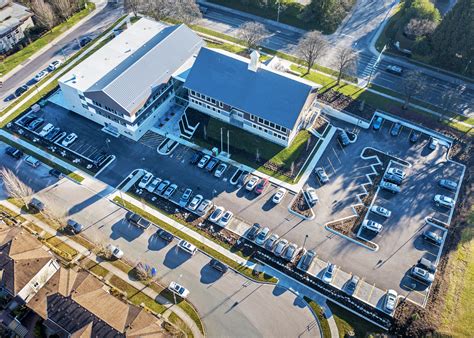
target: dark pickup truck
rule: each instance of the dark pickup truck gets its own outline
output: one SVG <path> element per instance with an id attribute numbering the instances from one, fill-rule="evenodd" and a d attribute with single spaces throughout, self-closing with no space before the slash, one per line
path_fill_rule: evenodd
<path id="1" fill-rule="evenodd" d="M 127 221 L 133 225 L 134 225 L 141 228 L 146 229 L 150 226 L 151 223 L 150 222 L 139 215 L 129 211 L 126 215 L 125 217 Z"/>

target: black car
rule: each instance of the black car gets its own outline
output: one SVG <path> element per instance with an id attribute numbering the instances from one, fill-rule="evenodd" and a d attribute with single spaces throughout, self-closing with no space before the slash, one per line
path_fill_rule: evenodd
<path id="1" fill-rule="evenodd" d="M 19 121 L 23 126 L 27 126 L 34 120 L 38 118 L 36 115 L 32 114 L 29 115 L 24 117 Z"/>
<path id="2" fill-rule="evenodd" d="M 202 156 L 202 153 L 198 151 L 198 152 L 193 153 L 192 157 L 190 159 L 189 163 L 193 165 L 197 164 L 200 160 Z"/>
<path id="3" fill-rule="evenodd" d="M 14 93 L 16 97 L 19 97 L 20 96 L 27 91 L 29 87 L 26 85 L 22 85 L 22 86 L 16 89 Z"/>
<path id="4" fill-rule="evenodd" d="M 207 171 L 212 172 L 215 167 L 216 167 L 219 162 L 219 160 L 218 159 L 213 157 L 213 159 L 212 157 L 208 163 L 207 163 L 206 167 L 205 167 Z"/>
<path id="5" fill-rule="evenodd" d="M 228 267 L 224 264 L 215 259 L 212 259 L 210 262 L 210 266 L 219 271 L 222 273 L 226 273 L 228 271 Z"/>
<path id="6" fill-rule="evenodd" d="M 168 242 L 171 242 L 173 240 L 174 236 L 170 233 L 162 229 L 158 229 L 156 233 L 159 237 Z"/>
<path id="7" fill-rule="evenodd" d="M 23 152 L 13 147 L 7 147 L 5 151 L 6 154 L 18 160 L 19 159 L 23 156 Z"/>
<path id="8" fill-rule="evenodd" d="M 346 291 L 348 294 L 352 294 L 354 293 L 357 286 L 360 280 L 360 279 L 358 276 L 354 275 L 352 277 L 346 285 Z"/>
<path id="9" fill-rule="evenodd" d="M 8 95 L 8 96 L 4 98 L 4 102 L 8 102 L 14 100 L 16 98 L 15 94 L 12 94 Z"/>
<path id="10" fill-rule="evenodd" d="M 63 174 L 58 170 L 56 169 L 51 169 L 49 172 L 50 175 L 54 177 L 61 178 Z"/>
<path id="11" fill-rule="evenodd" d="M 413 131 L 411 134 L 410 139 L 409 139 L 411 143 L 416 143 L 419 139 L 421 135 L 421 133 L 419 132 Z"/>
<path id="12" fill-rule="evenodd" d="M 125 216 L 126 220 L 131 224 L 141 228 L 146 229 L 150 226 L 151 223 L 147 220 L 141 217 L 141 216 L 130 211 L 129 210 Z"/>
<path id="13" fill-rule="evenodd" d="M 48 133 L 45 137 L 45 139 L 50 141 L 54 139 L 60 132 L 60 128 L 57 127 L 55 128 Z"/>
<path id="14" fill-rule="evenodd" d="M 256 237 L 261 227 L 260 224 L 256 223 L 254 223 L 252 227 L 251 227 L 246 235 L 246 236 L 248 239 L 253 241 Z"/>
<path id="15" fill-rule="evenodd" d="M 80 47 L 84 47 L 85 46 L 93 40 L 90 37 L 86 37 L 80 40 Z"/>
<path id="16" fill-rule="evenodd" d="M 340 130 L 338 136 L 339 142 L 340 140 L 341 145 L 345 147 L 345 146 L 349 145 L 350 141 L 349 137 L 346 131 L 344 130 Z"/>

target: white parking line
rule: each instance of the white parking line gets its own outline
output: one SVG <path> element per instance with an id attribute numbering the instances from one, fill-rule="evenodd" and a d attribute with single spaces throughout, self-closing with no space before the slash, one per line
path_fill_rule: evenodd
<path id="1" fill-rule="evenodd" d="M 334 154 L 339 162 L 341 165 L 342 163 L 334 148 L 335 147 L 331 147 L 332 151 L 333 149 Z"/>

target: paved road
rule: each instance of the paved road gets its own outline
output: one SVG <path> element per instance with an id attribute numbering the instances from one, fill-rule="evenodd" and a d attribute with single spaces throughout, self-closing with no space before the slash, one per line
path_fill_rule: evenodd
<path id="1" fill-rule="evenodd" d="M 33 60 L 27 64 L 4 82 L 0 92 L 0 111 L 12 102 L 4 102 L 5 98 L 12 93 L 15 89 L 31 80 L 34 75 L 45 68 L 52 61 L 58 59 L 63 60 L 69 57 L 79 49 L 78 41 L 85 36 L 89 36 L 94 37 L 102 33 L 111 24 L 117 20 L 123 13 L 123 8 L 114 3 L 108 3 L 101 11 L 68 34 L 50 48 Z"/>
<path id="2" fill-rule="evenodd" d="M 373 54 L 370 48 L 370 44 L 380 24 L 386 19 L 391 8 L 397 3 L 393 0 L 359 0 L 353 11 L 336 32 L 327 37 L 332 47 L 325 56 L 321 59 L 320 63 L 331 68 L 337 47 L 345 47 L 352 46 L 359 54 L 359 60 L 357 68 L 357 76 L 362 79 L 367 79 L 378 56 Z M 401 59 L 383 56 L 382 61 L 374 71 L 372 79 L 373 83 L 402 93 L 402 78 L 385 71 L 387 64 L 397 64 L 406 69 L 417 69 L 423 72 L 428 88 L 418 98 L 433 104 L 441 104 L 441 94 L 446 89 L 463 84 L 468 86 L 457 107 L 458 113 L 472 114 L 474 107 L 474 83 L 467 83 L 457 78 L 414 65 Z M 229 35 L 236 36 L 239 25 L 249 20 L 246 16 L 220 9 L 209 7 L 200 24 L 206 27 Z M 302 33 L 265 23 L 271 35 L 264 43 L 265 47 L 292 53 Z"/>
<path id="3" fill-rule="evenodd" d="M 198 252 L 193 258 L 177 249 L 177 241 L 168 244 L 153 235 L 155 229 L 149 229 L 143 232 L 123 221 L 125 210 L 103 198 L 98 193 L 89 190 L 66 179 L 59 181 L 48 175 L 48 168 L 44 166 L 34 169 L 21 161 L 15 161 L 4 154 L 4 144 L 0 143 L 0 163 L 13 170 L 38 193 L 39 198 L 60 212 L 67 211 L 73 218 L 87 227 L 85 231 L 86 236 L 97 242 L 113 242 L 125 252 L 127 259 L 133 262 L 141 261 L 157 268 L 159 277 L 165 285 L 174 280 L 191 290 L 190 299 L 195 306 L 203 319 L 208 337 L 320 337 L 318 326 L 310 310 L 300 299 L 290 292 L 277 286 L 255 283 L 232 271 L 222 275 L 209 266 L 210 257 Z M 96 189 L 102 194 L 106 191 L 101 183 Z M 5 198 L 5 192 L 0 188 L 0 198 Z"/>

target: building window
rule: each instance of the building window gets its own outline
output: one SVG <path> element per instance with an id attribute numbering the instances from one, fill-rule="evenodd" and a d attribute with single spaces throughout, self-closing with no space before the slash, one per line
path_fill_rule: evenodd
<path id="1" fill-rule="evenodd" d="M 220 108 L 224 108 L 223 102 L 219 102 L 219 106 Z"/>
<path id="2" fill-rule="evenodd" d="M 193 95 L 195 95 L 195 91 L 191 90 L 191 95 L 195 96 Z"/>
<path id="3" fill-rule="evenodd" d="M 250 114 L 250 120 L 253 121 L 254 121 L 255 118 L 254 115 Z"/>
<path id="4" fill-rule="evenodd" d="M 270 122 L 270 126 L 271 128 L 275 128 L 275 124 L 272 122 Z"/>
<path id="5" fill-rule="evenodd" d="M 89 105 L 82 104 L 82 106 L 86 109 L 90 108 L 87 106 Z"/>
<path id="6" fill-rule="evenodd" d="M 211 99 L 211 103 L 214 104 L 216 104 L 216 100 L 215 99 Z"/>
<path id="7" fill-rule="evenodd" d="M 264 120 L 264 124 L 268 126 L 269 126 L 269 121 L 268 120 Z"/>
<path id="8" fill-rule="evenodd" d="M 262 118 L 258 118 L 258 122 L 262 124 L 263 124 L 263 119 Z"/>

